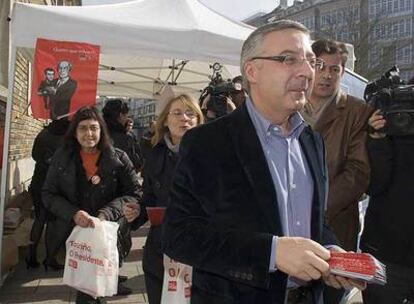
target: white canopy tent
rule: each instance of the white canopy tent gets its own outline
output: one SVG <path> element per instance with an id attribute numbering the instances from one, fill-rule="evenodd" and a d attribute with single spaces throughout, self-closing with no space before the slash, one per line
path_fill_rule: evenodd
<path id="1" fill-rule="evenodd" d="M 165 59 L 136 56 L 102 55 L 98 75 L 98 81 L 97 94 L 107 96 L 153 97 L 158 95 L 166 85 L 172 86 L 174 90 L 197 94 L 205 87 L 211 79 L 213 71 L 209 62 L 205 62 L 189 60 Z M 240 74 L 239 66 L 223 65 L 221 74 L 224 79 L 232 78 Z"/>
<path id="2" fill-rule="evenodd" d="M 233 21 L 211 10 L 196 0 L 139 0 L 124 3 L 94 6 L 74 7 L 31 5 L 18 3 L 15 5 L 11 23 L 12 43 L 17 47 L 33 48 L 37 38 L 41 37 L 46 39 L 83 42 L 99 45 L 101 49 L 100 71 L 98 77 L 98 95 L 151 96 L 154 92 L 154 83 L 164 85 L 168 83 L 186 88 L 190 91 L 196 92 L 205 86 L 211 74 L 209 64 L 216 62 L 238 66 L 241 46 L 243 41 L 254 28 L 247 25 Z M 230 78 L 234 72 L 234 67 L 230 72 L 223 68 L 223 77 Z"/>
<path id="3" fill-rule="evenodd" d="M 239 73 L 237 67 L 242 43 L 254 28 L 247 25 L 233 21 L 211 10 L 196 0 L 138 0 L 124 3 L 94 6 L 76 7 L 49 6 L 15 3 L 12 11 L 10 25 L 10 41 L 9 88 L 6 115 L 0 205 L 0 218 L 3 218 L 8 176 L 8 157 L 14 76 L 15 71 L 16 49 L 23 48 L 32 53 L 37 38 L 56 40 L 82 42 L 99 45 L 101 50 L 100 69 L 98 76 L 98 95 L 149 96 L 160 91 L 165 84 L 171 84 L 183 90 L 198 91 L 206 85 L 212 72 L 208 66 L 215 62 L 234 66 L 223 70 L 223 77 L 227 78 Z M 0 223 L 0 235 L 3 235 L 3 225 Z"/>

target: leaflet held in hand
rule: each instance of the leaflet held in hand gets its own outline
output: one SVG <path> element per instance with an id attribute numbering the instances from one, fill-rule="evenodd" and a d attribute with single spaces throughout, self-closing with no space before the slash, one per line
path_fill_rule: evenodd
<path id="1" fill-rule="evenodd" d="M 336 252 L 331 252 L 331 257 L 328 261 L 330 268 L 330 272 L 333 274 L 354 279 L 362 280 L 368 283 L 372 283 L 376 284 L 385 285 L 386 283 L 386 269 L 385 265 L 380 262 L 374 257 L 371 255 L 366 253 Z"/>

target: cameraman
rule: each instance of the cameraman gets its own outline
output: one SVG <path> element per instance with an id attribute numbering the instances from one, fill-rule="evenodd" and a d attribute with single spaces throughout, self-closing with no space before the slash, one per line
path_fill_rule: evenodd
<path id="1" fill-rule="evenodd" d="M 386 265 L 387 282 L 385 286 L 370 284 L 363 293 L 364 304 L 373 304 L 414 303 L 414 223 L 413 219 L 414 209 L 414 188 L 412 182 L 414 174 L 414 135 L 396 136 L 386 135 L 382 130 L 387 124 L 385 117 L 381 114 L 380 110 L 376 110 L 369 119 L 368 123 L 372 131 L 369 135 L 367 145 L 371 168 L 371 177 L 369 189 L 370 200 L 365 219 L 365 226 L 361 241 L 361 251 L 371 253 Z"/>
<path id="2" fill-rule="evenodd" d="M 233 78 L 232 82 L 234 86 L 234 91 L 231 92 L 231 98 L 236 107 L 237 108 L 242 105 L 245 101 L 247 96 L 246 97 L 246 93 L 243 88 L 243 79 L 241 75 L 240 75 Z"/>
<path id="3" fill-rule="evenodd" d="M 222 81 L 218 83 L 211 85 L 207 88 L 205 90 L 200 97 L 201 101 L 201 108 L 206 122 L 209 122 L 221 117 L 232 112 L 237 108 L 232 99 L 231 93 L 235 90 L 233 83 L 229 82 Z"/>

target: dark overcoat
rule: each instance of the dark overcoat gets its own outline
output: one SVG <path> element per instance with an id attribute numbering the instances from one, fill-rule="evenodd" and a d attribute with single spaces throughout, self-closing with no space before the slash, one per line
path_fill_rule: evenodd
<path id="1" fill-rule="evenodd" d="M 49 224 L 55 236 L 52 244 L 48 244 L 49 250 L 48 256 L 53 256 L 69 235 L 74 226 L 73 218 L 77 211 L 82 210 L 86 211 L 94 217 L 101 213 L 105 216 L 106 220 L 122 222 L 124 217 L 122 209 L 123 203 L 131 200 L 131 198 L 140 199 L 138 178 L 131 162 L 125 152 L 111 147 L 108 151 L 101 152 L 98 162 L 98 170 L 96 174 L 100 179 L 99 183 L 95 184 L 88 180 L 82 165 L 78 149 L 69 149 L 61 148 L 55 153 L 42 190 L 42 196 L 45 206 L 57 218 Z"/>
<path id="2" fill-rule="evenodd" d="M 269 266 L 273 236 L 283 236 L 276 192 L 261 144 L 245 104 L 231 114 L 215 121 L 188 131 L 180 144 L 180 159 L 176 169 L 171 192 L 171 199 L 163 226 L 163 247 L 167 255 L 179 261 L 193 266 L 192 303 L 228 303 L 241 304 L 245 303 L 278 304 L 284 302 L 287 278 L 286 274 L 278 271 L 274 273 L 269 272 Z M 314 195 L 312 200 L 311 235 L 312 239 L 323 244 L 335 243 L 335 237 L 324 225 L 324 209 L 327 193 L 327 177 L 324 145 L 321 137 L 306 126 L 299 139 L 314 181 Z M 319 281 L 311 282 L 314 288 L 314 303 L 321 303 L 321 285 Z"/>

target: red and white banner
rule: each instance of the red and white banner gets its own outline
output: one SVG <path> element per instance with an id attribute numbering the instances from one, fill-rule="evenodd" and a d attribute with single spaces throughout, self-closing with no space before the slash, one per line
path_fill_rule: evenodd
<path id="1" fill-rule="evenodd" d="M 190 266 L 176 261 L 164 254 L 163 260 L 164 270 L 163 286 L 162 289 L 161 304 L 190 304 L 191 300 L 192 272 L 192 267 Z"/>
<path id="2" fill-rule="evenodd" d="M 119 263 L 119 255 L 117 247 L 117 233 L 119 226 L 116 222 L 102 221 L 95 217 L 91 217 L 95 226 L 93 229 L 89 228 L 83 228 L 77 225 L 74 228 L 66 241 L 66 251 L 65 266 L 63 278 L 63 283 L 94 297 L 99 297 L 112 296 L 117 293 L 118 287 Z"/>
<path id="3" fill-rule="evenodd" d="M 90 105 L 94 105 L 96 101 L 96 91 L 100 49 L 99 46 L 83 43 L 41 39 L 37 39 L 34 60 L 33 76 L 31 98 L 31 105 L 34 118 L 52 119 L 56 119 L 73 114 L 78 109 L 83 106 Z"/>

